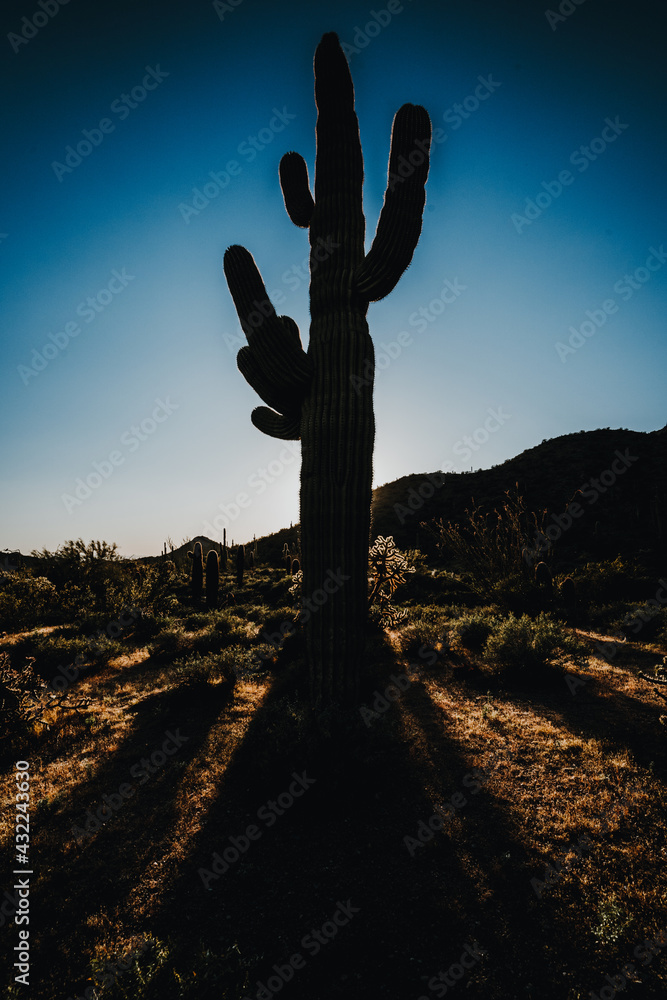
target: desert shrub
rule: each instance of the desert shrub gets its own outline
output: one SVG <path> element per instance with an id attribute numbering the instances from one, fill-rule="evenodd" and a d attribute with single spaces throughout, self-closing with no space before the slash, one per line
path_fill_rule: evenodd
<path id="1" fill-rule="evenodd" d="M 454 622 L 451 630 L 461 646 L 473 652 L 481 652 L 498 624 L 498 619 L 487 611 L 478 610 L 464 613 Z"/>
<path id="2" fill-rule="evenodd" d="M 15 652 L 19 656 L 28 656 L 34 660 L 34 669 L 43 679 L 50 679 L 57 673 L 60 666 L 71 665 L 79 654 L 85 653 L 86 645 L 85 641 L 80 638 L 67 637 L 56 634 L 34 634 L 25 637 L 16 645 L 11 655 L 15 660 Z"/>
<path id="3" fill-rule="evenodd" d="M 173 662 L 172 671 L 175 678 L 180 679 L 182 683 L 188 686 L 203 686 L 226 682 L 234 681 L 236 676 L 226 659 L 216 653 L 210 652 L 203 655 L 196 651 Z"/>
<path id="4" fill-rule="evenodd" d="M 194 632 L 207 627 L 211 624 L 211 617 L 209 613 L 205 612 L 199 612 L 188 615 L 183 621 L 183 626 L 186 631 Z"/>
<path id="5" fill-rule="evenodd" d="M 407 656 L 415 658 L 419 656 L 419 651 L 424 645 L 433 646 L 440 641 L 447 632 L 447 624 L 449 617 L 445 609 L 435 606 L 418 606 L 409 609 L 407 622 L 401 630 L 400 636 L 402 652 Z"/>
<path id="6" fill-rule="evenodd" d="M 471 587 L 478 595 L 489 598 L 494 587 L 502 581 L 513 581 L 515 588 L 518 579 L 532 582 L 532 560 L 525 555 L 530 553 L 530 540 L 543 530 L 545 512 L 537 513 L 526 511 L 523 498 L 506 491 L 505 499 L 499 507 L 488 509 L 474 503 L 459 522 L 445 522 L 441 519 L 425 526 L 437 540 L 440 553 L 466 574 Z"/>
<path id="7" fill-rule="evenodd" d="M 525 675 L 530 676 L 541 671 L 550 664 L 562 659 L 581 664 L 585 654 L 584 648 L 579 641 L 564 629 L 562 624 L 544 612 L 532 619 L 524 613 L 520 618 L 511 613 L 506 617 L 497 621 L 483 651 L 489 660 L 506 673 L 520 676 Z"/>
<path id="8" fill-rule="evenodd" d="M 0 657 L 0 759 L 4 759 L 8 753 L 16 753 L 22 741 L 32 734 L 35 724 L 41 720 L 42 712 L 40 699 L 44 689 L 44 681 L 34 672 L 32 662 L 28 657 L 18 666 L 13 665 L 7 652 L 1 652 Z"/>
<path id="9" fill-rule="evenodd" d="M 649 604 L 632 605 L 617 624 L 617 630 L 624 634 L 628 639 L 640 642 L 664 642 L 667 631 L 667 612 L 665 608 L 657 608 Z"/>
<path id="10" fill-rule="evenodd" d="M 586 602 L 605 603 L 624 598 L 631 599 L 650 592 L 651 582 L 645 578 L 638 566 L 623 559 L 619 556 L 613 560 L 608 560 L 601 562 L 589 562 L 572 574 L 578 592 Z"/>
<path id="11" fill-rule="evenodd" d="M 157 656 L 164 656 L 169 657 L 179 653 L 183 652 L 191 646 L 191 637 L 185 635 L 185 631 L 181 623 L 170 619 L 158 633 L 154 638 L 151 644 L 153 654 Z"/>
<path id="12" fill-rule="evenodd" d="M 57 587 L 44 576 L 33 576 L 28 572 L 17 572 L 7 579 L 0 593 L 0 628 L 7 631 L 14 631 L 21 628 L 25 629 L 59 621 L 60 615 Z"/>

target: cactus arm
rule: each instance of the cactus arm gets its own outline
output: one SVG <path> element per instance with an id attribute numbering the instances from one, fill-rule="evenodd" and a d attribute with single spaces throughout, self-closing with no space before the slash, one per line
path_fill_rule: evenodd
<path id="1" fill-rule="evenodd" d="M 280 162 L 279 171 L 280 183 L 287 212 L 292 222 L 300 228 L 308 228 L 314 208 L 314 202 L 310 190 L 307 166 L 304 159 L 297 153 L 291 152 L 284 155 Z"/>
<path id="2" fill-rule="evenodd" d="M 248 340 L 248 346 L 241 349 L 237 357 L 238 367 L 246 380 L 273 410 L 261 406 L 254 411 L 252 418 L 254 425 L 267 434 L 284 439 L 299 438 L 299 430 L 301 401 L 310 384 L 312 376 L 312 363 L 302 347 L 298 325 L 290 317 L 277 315 L 268 297 L 265 286 L 251 254 L 242 247 L 232 246 L 225 253 L 224 270 L 242 327 Z"/>
<path id="3" fill-rule="evenodd" d="M 256 407 L 251 414 L 251 421 L 257 429 L 270 436 L 285 440 L 298 440 L 300 436 L 300 414 L 288 414 L 282 415 L 267 407 Z"/>
<path id="4" fill-rule="evenodd" d="M 312 366 L 302 347 L 297 325 L 288 317 L 279 318 L 276 314 L 256 265 L 250 253 L 242 247 L 232 246 L 227 249 L 224 259 L 224 270 L 241 324 L 257 363 L 270 371 L 272 379 L 302 391 L 306 390 L 312 374 Z"/>
<path id="5" fill-rule="evenodd" d="M 398 111 L 393 122 L 387 185 L 382 209 L 372 246 L 355 273 L 357 292 L 368 301 L 378 301 L 392 290 L 410 263 L 421 232 L 423 210 L 425 202 L 425 185 L 429 168 L 429 153 L 431 137 L 431 124 L 427 111 L 419 105 L 404 104 Z"/>

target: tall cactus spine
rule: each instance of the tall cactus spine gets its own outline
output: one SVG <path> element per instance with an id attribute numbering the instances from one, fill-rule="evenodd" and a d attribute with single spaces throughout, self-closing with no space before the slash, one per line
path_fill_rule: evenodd
<path id="1" fill-rule="evenodd" d="M 280 162 L 280 182 L 288 215 L 297 226 L 309 229 L 311 271 L 310 298 L 311 323 L 308 352 L 303 351 L 298 327 L 290 317 L 278 317 L 270 306 L 264 283 L 249 252 L 233 245 L 225 253 L 225 273 L 248 343 L 238 354 L 238 368 L 267 404 L 253 410 L 251 420 L 262 431 L 279 439 L 301 439 L 302 454 L 300 503 L 302 590 L 305 599 L 326 597 L 304 621 L 311 704 L 317 708 L 356 701 L 363 662 L 368 592 L 367 576 L 374 436 L 373 391 L 374 351 L 366 319 L 368 304 L 389 294 L 410 262 L 421 231 L 431 133 L 430 117 L 422 107 L 406 104 L 397 112 L 393 122 L 387 190 L 374 241 L 367 255 L 364 248 L 365 226 L 362 203 L 363 163 L 351 76 L 336 34 L 324 34 L 315 54 L 316 137 L 317 143 L 314 198 L 310 190 L 306 163 L 298 153 L 287 153 Z"/>

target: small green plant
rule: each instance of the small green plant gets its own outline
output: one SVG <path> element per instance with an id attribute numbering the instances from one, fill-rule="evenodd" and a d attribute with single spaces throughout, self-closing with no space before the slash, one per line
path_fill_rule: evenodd
<path id="1" fill-rule="evenodd" d="M 608 897 L 601 901 L 598 908 L 598 921 L 592 928 L 593 935 L 606 947 L 617 944 L 622 938 L 626 930 L 634 919 L 619 902 L 615 894 L 611 893 Z"/>

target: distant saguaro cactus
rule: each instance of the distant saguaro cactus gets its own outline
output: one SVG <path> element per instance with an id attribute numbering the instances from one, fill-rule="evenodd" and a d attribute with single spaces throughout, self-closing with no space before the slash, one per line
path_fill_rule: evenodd
<path id="1" fill-rule="evenodd" d="M 223 529 L 223 540 L 221 544 L 220 561 L 220 568 L 223 574 L 226 573 L 228 557 L 227 554 L 226 533 L 226 529 Z"/>
<path id="2" fill-rule="evenodd" d="M 576 587 L 574 581 L 571 577 L 567 577 L 560 583 L 560 593 L 564 603 L 570 606 L 576 604 Z"/>
<path id="3" fill-rule="evenodd" d="M 217 607 L 219 582 L 219 567 L 218 556 L 214 549 L 210 549 L 207 555 L 206 566 L 206 601 L 207 607 L 212 608 Z"/>
<path id="4" fill-rule="evenodd" d="M 189 551 L 188 556 L 192 559 L 191 584 L 193 597 L 197 602 L 201 597 L 202 593 L 204 573 L 203 552 L 201 542 L 195 542 L 193 551 Z"/>
<path id="5" fill-rule="evenodd" d="M 323 591 L 323 584 L 333 576 L 338 583 L 305 624 L 310 700 L 315 707 L 355 702 L 363 660 L 368 594 L 367 572 L 374 435 L 373 390 L 375 359 L 366 319 L 368 303 L 382 299 L 392 290 L 411 261 L 421 231 L 432 124 L 424 107 L 404 104 L 393 121 L 387 188 L 375 237 L 367 255 L 364 247 L 365 225 L 362 203 L 363 161 L 350 71 L 336 34 L 325 33 L 315 52 L 315 93 L 318 112 L 314 199 L 310 189 L 306 162 L 298 153 L 288 152 L 280 162 L 280 182 L 288 215 L 297 226 L 309 229 L 311 326 L 308 351 L 304 353 L 297 324 L 289 317 L 277 317 L 251 254 L 241 246 L 229 246 L 224 259 L 225 274 L 248 344 L 238 354 L 238 368 L 268 406 L 257 407 L 250 418 L 258 429 L 278 439 L 302 439 L 300 514 L 304 600 Z"/>
<path id="6" fill-rule="evenodd" d="M 552 575 L 548 566 L 544 561 L 540 561 L 535 567 L 535 581 L 537 585 L 546 589 L 550 589 L 552 585 Z"/>
<path id="7" fill-rule="evenodd" d="M 253 570 L 255 562 L 255 558 L 253 550 L 249 549 L 247 557 L 248 563 L 248 568 Z"/>
<path id="8" fill-rule="evenodd" d="M 291 573 L 294 577 L 300 570 L 300 563 L 298 558 L 293 558 L 291 565 Z"/>
<path id="9" fill-rule="evenodd" d="M 243 579 L 245 563 L 245 550 L 243 545 L 239 545 L 237 550 L 236 559 L 236 573 L 237 587 L 241 587 L 243 584 Z"/>

